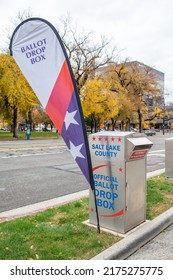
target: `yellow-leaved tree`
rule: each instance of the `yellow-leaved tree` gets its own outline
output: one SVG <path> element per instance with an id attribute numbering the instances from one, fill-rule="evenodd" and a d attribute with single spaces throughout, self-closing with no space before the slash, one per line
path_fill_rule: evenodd
<path id="1" fill-rule="evenodd" d="M 124 106 L 125 111 L 123 113 L 126 117 L 130 119 L 130 115 L 131 117 L 136 111 L 137 115 L 139 124 L 139 131 L 141 131 L 142 125 L 142 118 L 147 115 L 148 109 L 147 105 L 145 101 L 146 99 L 146 95 L 149 94 L 152 96 L 159 92 L 158 84 L 154 75 L 151 68 L 142 64 L 134 63 L 130 63 L 126 62 L 115 65 L 117 64 L 111 66 L 108 71 L 111 84 L 113 91 L 117 92 L 120 97 L 122 106 L 121 111 Z"/>
<path id="2" fill-rule="evenodd" d="M 106 100 L 104 105 L 105 109 L 105 119 L 107 123 L 107 129 L 110 130 L 110 129 L 113 131 L 115 128 L 116 122 L 118 117 L 120 113 L 120 111 L 122 107 L 122 96 L 116 92 L 112 90 L 110 82 L 105 80 L 105 84 L 106 82 L 107 86 L 109 89 L 107 92 L 106 96 Z M 111 122 L 111 128 L 110 126 L 110 120 Z"/>
<path id="3" fill-rule="evenodd" d="M 6 54 L 0 54 L 0 114 L 3 115 L 4 119 L 8 120 L 12 124 L 13 132 L 13 137 L 17 137 L 17 123 L 18 115 L 20 114 L 26 117 L 26 113 L 30 110 L 30 107 L 39 104 L 38 100 L 25 78 L 17 65 L 14 60 L 10 55 Z"/>
<path id="4" fill-rule="evenodd" d="M 111 127 L 114 131 L 117 120 L 121 120 L 121 124 L 126 123 L 126 127 L 129 131 L 130 127 L 130 121 L 132 117 L 134 114 L 134 108 L 131 101 L 128 97 L 128 83 L 125 77 L 129 71 L 125 68 L 120 68 L 120 65 L 112 64 L 111 64 L 103 75 L 103 79 L 105 79 L 109 85 L 111 94 L 110 103 L 109 101 L 107 102 L 109 110 L 108 109 L 107 117 L 108 121 L 110 118 L 111 122 Z"/>
<path id="5" fill-rule="evenodd" d="M 81 92 L 80 99 L 81 97 L 82 106 L 85 118 L 86 117 L 91 117 L 91 121 L 92 132 L 93 130 L 96 132 L 98 126 L 101 120 L 104 120 L 106 111 L 105 110 L 105 105 L 108 98 L 109 90 L 109 85 L 102 80 L 97 77 L 93 79 L 88 81 L 82 89 Z"/>

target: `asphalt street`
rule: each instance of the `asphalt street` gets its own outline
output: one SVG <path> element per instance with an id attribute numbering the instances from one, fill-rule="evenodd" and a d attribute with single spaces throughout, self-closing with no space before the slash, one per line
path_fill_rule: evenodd
<path id="1" fill-rule="evenodd" d="M 173 135 L 166 134 L 164 135 L 159 135 L 151 137 L 147 137 L 153 142 L 153 147 L 152 147 L 147 156 L 147 172 L 150 172 L 156 170 L 163 169 L 165 166 L 165 140 L 169 138 L 173 137 Z"/>
<path id="2" fill-rule="evenodd" d="M 26 141 L 0 142 L 0 212 L 20 207 L 39 202 L 86 189 L 88 185 L 74 161 L 71 155 L 62 141 L 63 140 L 36 140 Z"/>

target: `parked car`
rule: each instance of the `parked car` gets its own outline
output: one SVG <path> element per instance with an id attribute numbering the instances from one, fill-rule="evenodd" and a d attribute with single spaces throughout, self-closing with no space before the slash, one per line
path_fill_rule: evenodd
<path id="1" fill-rule="evenodd" d="M 135 128 L 130 128 L 130 131 L 134 132 L 138 132 L 139 131 Z"/>
<path id="2" fill-rule="evenodd" d="M 143 132 L 141 133 L 143 133 L 147 136 L 151 136 L 156 135 L 156 132 L 153 130 L 145 129 L 141 131 Z"/>

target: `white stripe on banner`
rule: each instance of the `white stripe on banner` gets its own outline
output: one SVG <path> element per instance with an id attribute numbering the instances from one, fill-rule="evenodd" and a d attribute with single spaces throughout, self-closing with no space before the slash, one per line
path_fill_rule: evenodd
<path id="1" fill-rule="evenodd" d="M 38 97 L 44 108 L 46 107 L 49 98 L 53 88 L 61 69 L 65 59 L 61 46 L 54 33 L 47 24 L 42 21 L 34 20 L 36 21 L 28 21 L 25 25 L 20 27 L 20 32 L 16 32 L 13 39 L 13 55 L 23 73 L 25 73 L 25 75 L 34 92 L 36 92 Z M 28 60 L 32 67 L 26 67 Z M 42 59 L 42 63 L 38 63 L 41 61 Z M 37 75 L 33 74 L 37 72 Z M 47 76 L 44 74 L 47 73 Z M 59 51 L 56 50 L 59 49 Z M 49 57 L 49 59 L 46 58 Z"/>

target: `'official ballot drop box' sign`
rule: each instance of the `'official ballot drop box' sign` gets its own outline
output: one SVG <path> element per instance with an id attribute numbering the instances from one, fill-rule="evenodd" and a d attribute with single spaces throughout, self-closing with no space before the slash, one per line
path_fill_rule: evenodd
<path id="1" fill-rule="evenodd" d="M 137 134 L 130 132 L 118 132 L 105 131 L 89 135 L 89 141 L 91 156 L 95 188 L 96 197 L 100 226 L 120 233 L 125 233 L 136 226 L 145 221 L 146 217 L 146 155 L 152 146 L 152 142 L 146 137 L 136 137 Z M 90 189 L 90 224 L 97 224 L 95 209 L 94 197 L 92 192 Z"/>

